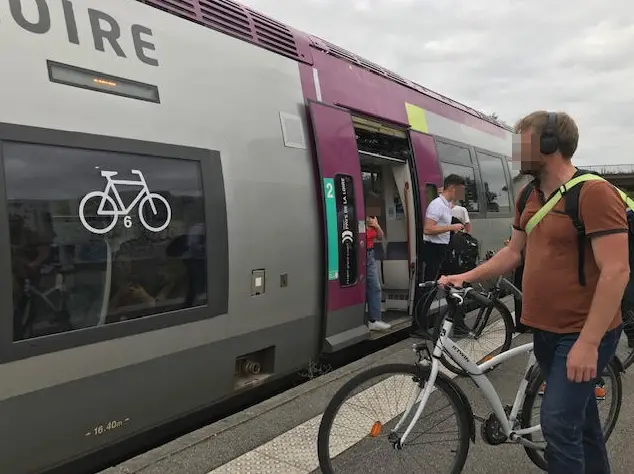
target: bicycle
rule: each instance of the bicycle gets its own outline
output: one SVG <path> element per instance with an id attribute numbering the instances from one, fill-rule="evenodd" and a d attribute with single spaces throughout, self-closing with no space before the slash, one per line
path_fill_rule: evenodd
<path id="1" fill-rule="evenodd" d="M 443 319 L 441 332 L 435 337 L 433 353 L 429 353 L 427 344 L 423 341 L 412 345 L 418 360 L 413 364 L 389 364 L 371 368 L 355 376 L 340 388 L 327 406 L 320 424 L 318 436 L 318 455 L 320 468 L 324 474 L 346 473 L 346 460 L 337 460 L 333 467 L 330 454 L 338 455 L 345 454 L 355 465 L 356 472 L 372 472 L 372 467 L 379 466 L 380 472 L 424 472 L 419 465 L 415 470 L 405 471 L 389 464 L 387 453 L 398 453 L 400 462 L 407 454 L 412 455 L 425 454 L 435 465 L 431 468 L 437 472 L 461 473 L 467 458 L 470 441 L 475 442 L 476 433 L 475 420 L 482 421 L 480 435 L 486 443 L 492 445 L 507 443 L 522 445 L 530 459 L 543 470 L 547 470 L 547 463 L 544 457 L 545 448 L 532 439 L 542 431 L 539 423 L 533 425 L 531 418 L 544 380 L 533 352 L 533 343 L 528 343 L 508 350 L 480 364 L 476 364 L 449 338 L 456 312 L 466 299 L 473 298 L 483 306 L 490 304 L 486 297 L 469 287 L 459 289 L 440 286 L 446 293 L 449 310 Z M 407 449 L 424 435 L 412 431 L 426 408 L 426 420 L 438 413 L 429 407 L 443 394 L 449 401 L 449 406 L 456 415 L 458 435 L 456 448 L 450 450 L 455 457 L 447 470 L 438 467 L 439 457 L 432 452 L 434 447 L 442 449 L 454 440 L 436 440 L 436 445 L 428 449 Z M 375 404 L 361 404 L 358 399 L 347 412 L 341 407 L 355 389 L 377 377 L 383 379 L 352 398 L 374 391 L 378 393 L 398 393 L 398 403 L 380 407 L 384 420 L 369 416 L 358 433 L 346 440 L 331 445 L 332 430 L 337 415 L 344 413 L 351 419 L 364 415 Z M 499 395 L 485 374 L 486 370 L 521 354 L 527 354 L 528 360 L 512 406 L 503 405 Z M 440 359 L 444 352 L 466 372 L 485 397 L 492 411 L 486 417 L 476 417 L 465 393 L 453 380 L 440 371 Z M 622 398 L 621 373 L 624 369 L 616 356 L 604 370 L 601 378 L 604 395 L 611 394 L 611 402 L 609 414 L 603 425 L 605 440 L 609 438 L 618 418 Z M 387 389 L 387 382 L 394 381 L 399 376 L 412 386 L 403 393 Z M 387 442 L 376 446 L 385 447 L 385 455 L 375 458 L 371 452 L 371 443 L 385 433 Z M 447 422 L 444 417 L 433 428 Z M 437 285 L 435 281 L 418 286 Z M 447 433 L 440 428 L 441 432 L 432 435 L 443 435 Z M 606 381 L 611 384 L 611 390 L 606 389 Z"/>
<path id="2" fill-rule="evenodd" d="M 140 170 L 131 170 L 131 174 L 139 176 L 140 180 L 116 180 L 112 178 L 119 173 L 116 171 L 102 170 L 100 175 L 106 179 L 106 185 L 104 191 L 93 191 L 86 194 L 80 203 L 79 210 L 79 216 L 82 223 L 87 230 L 96 234 L 104 234 L 112 230 L 116 224 L 119 216 L 124 216 L 124 226 L 129 229 L 132 225 L 131 219 L 128 215 L 138 202 L 138 213 L 141 224 L 149 231 L 160 232 L 168 226 L 171 220 L 171 208 L 167 200 L 159 194 L 150 192 L 144 176 Z M 90 225 L 87 221 L 85 215 L 85 209 L 88 202 L 94 198 L 99 198 L 100 202 L 96 212 L 97 216 L 106 217 L 110 216 L 112 220 L 105 228 L 97 228 Z M 155 200 L 159 201 L 166 209 L 165 221 L 157 227 L 150 226 L 144 216 L 145 206 L 149 205 L 154 216 L 158 214 L 155 204 Z M 141 190 L 126 208 L 117 189 L 116 185 L 133 186 L 140 186 Z M 116 201 L 109 195 L 110 191 L 114 194 Z M 106 201 L 112 209 L 105 209 Z"/>
<path id="3" fill-rule="evenodd" d="M 623 331 L 616 353 L 622 361 L 624 369 L 628 369 L 634 362 L 634 308 L 622 307 Z"/>
<path id="4" fill-rule="evenodd" d="M 483 289 L 477 292 L 489 302 L 484 306 L 472 297 L 471 301 L 477 304 L 478 311 L 476 315 L 466 313 L 462 305 L 458 308 L 461 313 L 462 333 L 460 340 L 463 349 L 466 341 L 472 341 L 473 345 L 470 349 L 471 354 L 479 353 L 478 363 L 493 357 L 494 352 L 503 353 L 511 347 L 515 325 L 510 309 L 501 301 L 505 290 L 521 297 L 521 292 L 510 281 L 503 277 L 499 277 L 492 288 L 488 290 Z M 458 376 L 463 377 L 469 375 L 462 367 L 455 363 L 443 353 L 440 360 L 444 367 Z M 487 336 L 498 330 L 502 335 L 501 341 L 497 337 L 492 343 L 488 344 L 476 352 L 475 344 L 480 342 Z M 436 323 L 433 330 L 438 334 L 443 318 L 442 314 L 436 317 Z M 495 319 L 491 325 L 489 325 L 494 310 L 499 314 L 499 318 Z M 493 370 L 496 366 L 491 366 L 487 371 Z M 446 306 L 445 311 L 450 310 Z M 423 333 L 422 337 L 426 337 Z"/>

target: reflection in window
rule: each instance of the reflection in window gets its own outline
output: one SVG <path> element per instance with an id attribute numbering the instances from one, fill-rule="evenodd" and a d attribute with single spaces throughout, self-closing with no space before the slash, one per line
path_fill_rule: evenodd
<path id="1" fill-rule="evenodd" d="M 14 315 L 14 341 L 133 319 L 173 310 L 206 304 L 206 247 L 201 173 L 198 162 L 98 151 L 17 143 L 2 143 L 4 161 L 10 228 Z"/>
<path id="2" fill-rule="evenodd" d="M 509 189 L 504 170 L 502 159 L 480 152 L 477 155 L 482 179 L 484 184 L 486 203 L 488 212 L 511 212 L 511 207 L 510 200 Z"/>
<path id="3" fill-rule="evenodd" d="M 460 205 L 466 208 L 470 212 L 479 212 L 479 208 L 477 191 L 474 171 L 472 167 L 458 165 L 447 163 L 441 163 L 443 174 L 443 178 L 451 174 L 455 174 L 464 178 L 466 182 L 465 191 L 465 199 L 459 201 Z"/>
<path id="4" fill-rule="evenodd" d="M 450 162 L 471 167 L 472 163 L 469 149 L 455 145 L 438 141 L 437 142 L 437 151 L 440 162 Z"/>
<path id="5" fill-rule="evenodd" d="M 362 170 L 361 174 L 362 178 L 364 196 L 375 195 L 381 197 L 383 193 L 382 177 L 380 172 L 367 170 Z"/>

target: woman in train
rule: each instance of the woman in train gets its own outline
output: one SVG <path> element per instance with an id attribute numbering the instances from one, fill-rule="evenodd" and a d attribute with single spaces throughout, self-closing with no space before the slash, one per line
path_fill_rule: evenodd
<path id="1" fill-rule="evenodd" d="M 366 223 L 367 257 L 366 261 L 367 265 L 366 274 L 366 295 L 368 311 L 367 315 L 368 325 L 368 329 L 376 331 L 382 331 L 389 330 L 391 325 L 381 320 L 381 286 L 374 254 L 374 248 L 375 242 L 383 238 L 384 233 L 378 222 L 378 217 L 370 215 L 372 211 L 366 207 Z"/>

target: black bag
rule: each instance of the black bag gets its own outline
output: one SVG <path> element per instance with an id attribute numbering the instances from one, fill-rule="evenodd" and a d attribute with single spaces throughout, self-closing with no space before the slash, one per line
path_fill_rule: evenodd
<path id="1" fill-rule="evenodd" d="M 476 267 L 479 259 L 479 242 L 469 233 L 462 231 L 460 232 L 451 232 L 450 236 L 450 240 L 442 267 L 441 274 L 448 274 L 448 275 L 466 272 Z M 454 217 L 451 223 L 461 223 L 460 220 Z"/>

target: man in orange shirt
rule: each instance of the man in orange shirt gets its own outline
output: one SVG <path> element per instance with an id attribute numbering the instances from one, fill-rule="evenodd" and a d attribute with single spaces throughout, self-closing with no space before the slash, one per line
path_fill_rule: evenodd
<path id="1" fill-rule="evenodd" d="M 577 147 L 579 135 L 575 122 L 566 114 L 537 111 L 520 120 L 515 129 L 520 136 L 520 158 L 523 172 L 535 177 L 535 185 L 522 212 L 517 207 L 511 242 L 483 265 L 463 274 L 442 277 L 439 282 L 457 286 L 505 274 L 519 265 L 524 249 L 523 298 L 522 323 L 534 329 L 534 351 L 547 382 L 541 410 L 541 427 L 547 443 L 546 456 L 549 472 L 556 474 L 610 474 L 610 469 L 594 392 L 596 379 L 614 355 L 622 331 L 620 303 L 629 278 L 628 230 L 625 205 L 613 186 L 604 181 L 588 181 L 583 184 L 579 196 L 579 217 L 584 226 L 589 244 L 585 246 L 584 266 L 585 286 L 579 283 L 577 234 L 570 218 L 564 211 L 564 198 L 537 224 L 528 236 L 524 230 L 527 223 L 552 195 L 578 173 L 570 161 Z"/>

